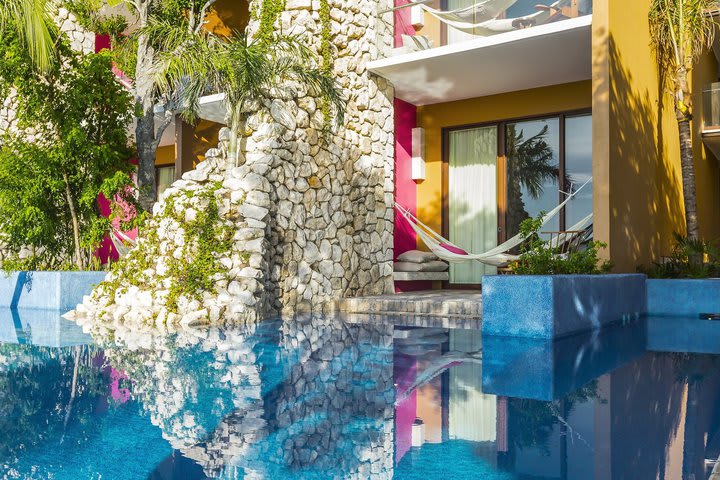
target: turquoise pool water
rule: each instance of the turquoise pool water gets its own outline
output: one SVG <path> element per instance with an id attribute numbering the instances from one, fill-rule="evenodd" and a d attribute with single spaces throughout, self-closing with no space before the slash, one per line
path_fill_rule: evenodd
<path id="1" fill-rule="evenodd" d="M 317 316 L 265 323 L 257 327 L 201 330 L 152 339 L 146 334 L 121 334 L 92 338 L 51 312 L 0 312 L 0 478 L 13 479 L 288 479 L 365 478 L 392 479 L 707 479 L 720 450 L 720 325 L 692 319 L 652 319 L 592 334 L 552 342 L 482 337 L 479 331 L 401 326 L 390 317 L 381 325 Z"/>

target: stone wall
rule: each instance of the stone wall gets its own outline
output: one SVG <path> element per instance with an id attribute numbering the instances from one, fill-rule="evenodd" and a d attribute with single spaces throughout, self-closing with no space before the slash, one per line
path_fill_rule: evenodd
<path id="1" fill-rule="evenodd" d="M 280 313 L 329 310 L 339 298 L 392 292 L 394 156 L 392 87 L 383 79 L 369 74 L 365 64 L 376 56 L 378 38 L 392 39 L 375 28 L 387 29 L 387 25 L 376 21 L 376 10 L 391 5 L 391 0 L 355 3 L 330 0 L 334 72 L 348 102 L 343 126 L 323 134 L 326 121 L 322 113 L 322 100 L 308 93 L 304 85 L 287 85 L 249 116 L 240 165 L 227 174 L 222 171 L 229 136 L 227 130 L 221 131 L 219 148 L 207 153 L 208 160 L 173 185 L 154 208 L 154 219 L 142 230 L 139 246 L 76 312 L 83 317 L 112 323 L 151 324 L 170 329 L 173 324 L 194 325 L 203 321 L 241 323 Z M 214 252 L 225 270 L 214 277 L 213 287 L 197 299 L 181 298 L 174 312 L 166 307 L 167 291 L 179 288 L 185 279 L 173 275 L 171 266 L 187 265 L 197 260 L 197 248 L 191 248 L 189 255 L 177 252 L 194 239 L 186 235 L 189 219 L 177 218 L 183 208 L 201 212 L 199 197 L 211 187 L 225 223 L 237 231 L 230 250 Z M 321 33 L 319 2 L 289 1 L 279 20 L 281 31 L 298 37 L 319 52 Z M 252 21 L 248 28 L 252 32 L 258 25 Z"/>
<path id="2" fill-rule="evenodd" d="M 377 11 L 392 7 L 392 0 L 353 2 L 329 0 L 330 6 L 332 48 L 335 56 L 334 72 L 348 100 L 345 126 L 324 140 L 321 133 L 322 121 L 319 99 L 305 95 L 301 88 L 294 95 L 275 99 L 270 106 L 271 115 L 265 123 L 254 119 L 257 126 L 247 143 L 247 165 L 267 177 L 272 186 L 268 260 L 270 272 L 266 290 L 272 294 L 273 309 L 286 312 L 319 307 L 339 297 L 392 293 L 393 198 L 394 186 L 393 88 L 385 80 L 369 73 L 365 65 L 377 55 L 377 39 L 391 40 L 392 34 L 387 25 L 377 21 Z M 280 21 L 282 31 L 290 35 L 298 35 L 316 50 L 320 52 L 321 24 L 319 13 L 320 1 L 288 0 Z M 257 27 L 251 22 L 250 31 Z"/>

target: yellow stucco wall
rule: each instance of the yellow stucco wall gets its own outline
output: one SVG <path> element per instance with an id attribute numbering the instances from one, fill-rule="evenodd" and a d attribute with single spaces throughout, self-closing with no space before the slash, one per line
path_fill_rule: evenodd
<path id="1" fill-rule="evenodd" d="M 183 122 L 182 127 L 182 138 L 183 144 L 181 150 L 181 160 L 182 164 L 181 173 L 186 172 L 195 168 L 197 164 L 205 159 L 205 153 L 211 148 L 217 147 L 219 131 L 223 126 L 214 122 L 201 120 L 194 126 Z"/>
<path id="2" fill-rule="evenodd" d="M 524 117 L 558 113 L 591 108 L 591 82 L 586 81 L 472 99 L 418 107 L 417 124 L 425 129 L 426 147 L 426 180 L 417 186 L 418 217 L 437 231 L 441 231 L 442 193 L 442 132 L 443 128 L 480 123 L 486 123 Z"/>
<path id="3" fill-rule="evenodd" d="M 593 151 L 595 238 L 610 244 L 607 253 L 616 265 L 616 271 L 632 272 L 641 264 L 647 265 L 669 252 L 673 232 L 684 232 L 684 225 L 678 132 L 671 97 L 659 88 L 657 71 L 651 51 L 647 14 L 651 0 L 595 0 L 593 19 Z M 717 217 L 718 196 L 716 159 L 704 150 L 699 134 L 701 100 L 696 103 L 698 116 L 693 126 L 696 133 L 694 140 L 698 177 L 698 195 L 702 232 L 705 237 L 716 237 L 720 226 Z M 709 54 L 696 71 L 693 82 L 699 94 L 702 85 L 715 79 L 715 60 Z"/>
<path id="4" fill-rule="evenodd" d="M 698 199 L 698 211 L 701 231 L 704 238 L 710 240 L 720 240 L 720 163 L 713 153 L 704 144 L 701 137 L 703 112 L 702 92 L 705 85 L 718 81 L 718 64 L 715 55 L 709 54 L 694 68 L 693 79 L 694 104 L 696 121 L 693 122 L 693 136 L 694 154 L 696 161 L 696 184 Z"/>

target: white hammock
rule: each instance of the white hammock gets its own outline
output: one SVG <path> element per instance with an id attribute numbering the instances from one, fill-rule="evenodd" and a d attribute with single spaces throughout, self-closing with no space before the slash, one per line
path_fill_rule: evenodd
<path id="1" fill-rule="evenodd" d="M 130 250 L 137 245 L 137 241 L 131 238 L 119 230 L 114 227 L 112 227 L 109 237 L 119 256 L 121 258 L 127 255 Z"/>
<path id="2" fill-rule="evenodd" d="M 395 207 L 429 249 L 440 258 L 450 263 L 461 263 L 474 260 L 491 266 L 504 267 L 519 259 L 518 255 L 511 255 L 506 253 L 520 245 L 525 239 L 524 235 L 519 234 L 509 239 L 500 245 L 483 253 L 469 253 L 440 235 L 422 222 L 408 210 L 396 203 Z M 591 182 L 592 178 L 571 194 L 568 194 L 568 198 L 552 210 L 543 216 L 541 226 L 545 226 L 551 220 L 586 186 Z M 592 214 L 574 226 L 571 230 L 583 230 L 592 220 Z M 567 234 L 562 241 L 568 241 L 571 234 Z M 581 228 L 584 223 L 585 227 Z"/>
<path id="3" fill-rule="evenodd" d="M 569 0 L 560 0 L 549 6 L 542 6 L 541 10 L 535 13 L 521 17 L 505 19 L 496 19 L 499 15 L 513 5 L 518 0 L 484 0 L 471 6 L 449 11 L 444 11 L 432 8 L 424 4 L 418 4 L 423 10 L 436 18 L 441 22 L 459 31 L 479 36 L 487 36 L 512 31 L 524 27 L 544 24 L 550 20 L 552 13 L 569 4 Z"/>

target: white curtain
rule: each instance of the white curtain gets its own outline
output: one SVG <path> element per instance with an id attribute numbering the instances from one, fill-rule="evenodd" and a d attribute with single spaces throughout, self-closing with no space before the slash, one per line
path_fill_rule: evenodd
<path id="1" fill-rule="evenodd" d="M 476 442 L 492 442 L 497 440 L 497 396 L 482 393 L 482 365 L 475 363 L 467 363 L 452 367 L 449 371 L 449 435 L 451 439 L 459 439 Z M 481 331 L 464 331 L 460 332 L 450 330 L 450 351 L 473 352 L 481 350 Z"/>
<path id="2" fill-rule="evenodd" d="M 158 196 L 162 194 L 166 189 L 170 187 L 175 180 L 175 166 L 169 167 L 159 167 L 157 170 L 157 192 Z"/>
<path id="3" fill-rule="evenodd" d="M 493 126 L 451 132 L 449 138 L 449 183 L 448 187 L 449 201 L 449 240 L 470 252 L 481 253 L 491 249 L 497 245 L 497 128 Z M 450 265 L 450 282 L 456 284 L 480 284 L 483 275 L 496 274 L 498 269 L 476 262 Z"/>

